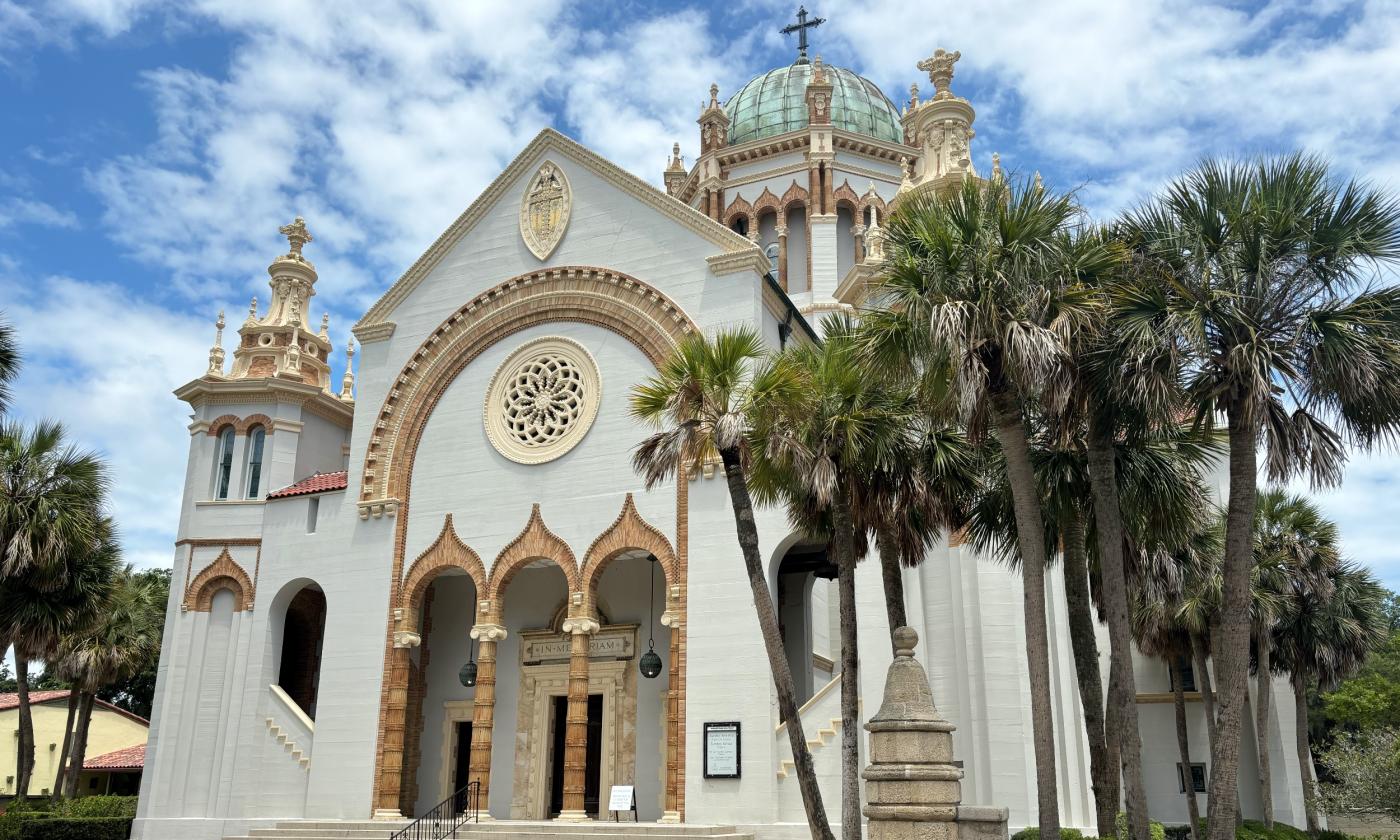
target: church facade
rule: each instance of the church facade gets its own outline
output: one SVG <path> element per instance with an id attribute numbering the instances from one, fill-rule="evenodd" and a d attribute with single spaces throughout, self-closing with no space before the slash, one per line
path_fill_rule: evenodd
<path id="1" fill-rule="evenodd" d="M 355 324 L 343 381 L 331 382 L 333 347 L 326 317 L 313 329 L 317 272 L 306 251 L 313 237 L 301 218 L 282 228 L 289 250 L 270 263 L 270 303 L 253 302 L 226 359 L 223 314 L 205 373 L 176 391 L 193 413 L 166 631 L 135 838 L 216 839 L 287 820 L 412 819 L 465 787 L 493 820 L 606 819 L 612 786 L 633 786 L 638 820 L 747 826 L 762 836 L 805 836 L 802 806 L 721 478 L 711 466 L 649 491 L 631 468 L 632 449 L 649 432 L 630 415 L 628 396 L 687 334 L 748 324 L 774 346 L 814 339 L 819 314 L 858 307 L 881 255 L 881 223 L 900 195 L 977 175 L 972 159 L 974 107 L 950 91 L 956 53 L 939 52 L 923 63 L 934 92 L 899 107 L 859 74 L 805 59 L 760 75 L 723 103 L 714 87 L 699 116 L 700 156 L 688 167 L 674 148 L 659 190 L 551 129 L 542 132 Z M 1035 779 L 1019 578 L 952 537 L 904 576 L 910 616 L 941 713 L 956 725 L 956 753 L 964 762 L 963 802 L 1008 807 L 1012 830 L 1035 821 Z M 839 705 L 834 570 L 821 545 L 792 530 L 781 510 L 759 510 L 758 528 L 828 812 L 839 819 Z M 1061 811 L 1065 826 L 1092 827 L 1093 803 L 1061 581 L 1051 574 L 1048 597 Z M 1182 823 L 1193 768 L 1179 768 L 1166 665 L 1140 658 L 1137 668 L 1146 782 L 1155 819 Z M 862 714 L 874 713 L 890 656 L 878 562 L 858 569 Z M 1303 817 L 1290 715 L 1275 712 L 1270 728 L 1276 816 L 1298 825 Z M 1209 751 L 1198 695 L 1189 707 L 1191 748 L 1203 783 Z M 1245 815 L 1258 815 L 1258 788 L 1241 783 Z M 1250 780 L 1254 733 L 1247 731 L 1241 779 Z M 1273 709 L 1292 708 L 1281 685 Z"/>

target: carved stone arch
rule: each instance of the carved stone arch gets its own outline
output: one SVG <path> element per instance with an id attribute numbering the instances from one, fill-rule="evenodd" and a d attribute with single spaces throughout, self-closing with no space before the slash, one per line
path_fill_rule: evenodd
<path id="1" fill-rule="evenodd" d="M 869 207 L 875 207 L 880 217 L 880 221 L 883 223 L 886 212 L 886 203 L 872 189 L 865 194 L 861 199 L 858 205 L 858 211 L 861 224 L 869 224 L 868 211 Z"/>
<path id="2" fill-rule="evenodd" d="M 658 368 L 681 339 L 698 328 L 679 306 L 657 289 L 621 272 L 589 267 L 558 267 L 520 275 L 483 292 L 456 311 L 426 338 L 397 375 L 376 417 L 363 468 L 360 499 L 363 517 L 374 503 L 407 503 L 411 470 L 418 442 L 438 400 L 458 375 L 474 359 L 493 344 L 521 330 L 550 321 L 586 322 L 607 329 L 634 343 Z"/>
<path id="3" fill-rule="evenodd" d="M 801 204 L 805 209 L 809 200 L 809 195 L 808 190 L 800 186 L 794 181 L 779 201 L 784 212 L 794 204 Z"/>
<path id="4" fill-rule="evenodd" d="M 402 588 L 402 606 L 406 609 L 416 609 L 427 587 L 440 572 L 450 568 L 461 569 L 472 580 L 479 601 L 486 587 L 487 575 L 479 555 L 462 541 L 455 531 L 452 514 L 447 513 L 441 532 L 435 541 L 415 559 L 409 567 Z"/>
<path id="5" fill-rule="evenodd" d="M 501 597 L 516 572 L 533 561 L 543 559 L 556 563 L 565 574 L 568 591 L 573 594 L 579 590 L 579 569 L 574 553 L 565 541 L 552 532 L 543 522 L 539 504 L 532 505 L 530 517 L 522 532 L 499 553 L 492 566 L 486 585 L 484 599 L 492 603 L 494 615 L 502 615 Z"/>
<path id="6" fill-rule="evenodd" d="M 245 435 L 255 426 L 261 425 L 267 434 L 271 434 L 273 430 L 273 419 L 264 414 L 256 413 L 242 419 L 237 423 L 236 430 L 236 434 Z"/>
<path id="7" fill-rule="evenodd" d="M 860 198 L 850 186 L 847 179 L 842 185 L 833 192 L 833 198 L 836 207 L 846 206 L 855 218 L 856 223 L 860 223 L 858 217 L 861 204 Z"/>
<path id="8" fill-rule="evenodd" d="M 238 416 L 231 414 L 224 414 L 211 421 L 208 431 L 209 437 L 218 437 L 224 428 L 230 426 L 234 427 L 236 435 L 242 433 L 239 428 L 242 421 Z"/>
<path id="9" fill-rule="evenodd" d="M 756 216 L 761 216 L 768 212 L 778 213 L 782 205 L 778 197 L 766 186 L 754 204 L 754 211 Z"/>
<path id="10" fill-rule="evenodd" d="M 756 221 L 754 208 L 747 200 L 740 196 L 734 199 L 724 213 L 724 225 L 731 228 L 736 218 L 741 217 L 745 218 L 751 227 Z"/>
<path id="11" fill-rule="evenodd" d="M 233 560 L 226 546 L 216 560 L 196 575 L 187 588 L 183 602 L 184 609 L 189 611 L 210 612 L 213 596 L 222 589 L 228 589 L 235 595 L 235 611 L 252 611 L 254 600 L 254 587 L 246 572 Z"/>
<path id="12" fill-rule="evenodd" d="M 645 550 L 656 557 L 662 565 L 668 587 L 681 584 L 679 564 L 673 548 L 662 532 L 644 520 L 636 509 L 633 494 L 627 493 L 619 514 L 611 525 L 593 541 L 585 555 L 581 575 L 582 589 L 592 602 L 603 570 L 616 556 L 629 549 Z"/>

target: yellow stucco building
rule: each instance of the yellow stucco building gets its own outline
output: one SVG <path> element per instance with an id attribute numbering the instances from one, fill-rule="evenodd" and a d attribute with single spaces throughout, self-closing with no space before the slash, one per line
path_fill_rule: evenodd
<path id="1" fill-rule="evenodd" d="M 135 794 L 144 761 L 144 750 L 150 723 L 145 719 L 98 699 L 94 705 L 88 738 L 84 771 L 79 780 L 79 796 L 110 793 Z M 31 795 L 48 795 L 52 791 L 58 768 L 67 718 L 69 690 L 34 691 L 30 693 L 36 745 L 34 773 L 30 788 Z M 0 694 L 0 732 L 8 733 L 0 747 L 0 773 L 4 774 L 0 798 L 14 795 L 19 725 L 18 695 L 13 693 Z"/>

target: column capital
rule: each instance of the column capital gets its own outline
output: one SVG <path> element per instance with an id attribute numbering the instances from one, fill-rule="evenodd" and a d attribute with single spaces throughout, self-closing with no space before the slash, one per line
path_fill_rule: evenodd
<path id="1" fill-rule="evenodd" d="M 484 642 L 488 641 L 493 642 L 504 639 L 507 635 L 507 631 L 505 627 L 499 624 L 489 623 L 476 624 L 470 629 L 469 634 L 470 638 Z"/>
<path id="2" fill-rule="evenodd" d="M 565 618 L 561 625 L 562 632 L 566 634 L 581 634 L 592 635 L 600 629 L 600 623 L 594 618 L 589 616 Z"/>
<path id="3" fill-rule="evenodd" d="M 412 648 L 420 646 L 421 642 L 421 635 L 415 632 L 399 630 L 394 632 L 393 637 L 393 647 L 400 649 Z"/>

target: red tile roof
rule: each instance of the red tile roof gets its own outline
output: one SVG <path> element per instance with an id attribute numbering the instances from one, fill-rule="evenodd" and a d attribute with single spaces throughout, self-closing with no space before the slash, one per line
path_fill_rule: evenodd
<path id="1" fill-rule="evenodd" d="M 348 475 L 347 470 L 327 473 L 318 473 L 291 485 L 268 494 L 267 499 L 277 499 L 346 489 L 348 482 Z"/>
<path id="2" fill-rule="evenodd" d="M 134 745 L 91 758 L 86 759 L 83 766 L 85 770 L 142 770 L 147 746 L 143 743 Z"/>
<path id="3" fill-rule="evenodd" d="M 67 700 L 71 692 L 66 690 L 29 691 L 31 705 Z M 99 698 L 95 698 L 95 705 L 121 715 L 139 723 L 149 726 L 149 721 L 137 715 Z M 18 708 L 18 693 L 0 693 L 0 711 L 4 711 Z"/>

